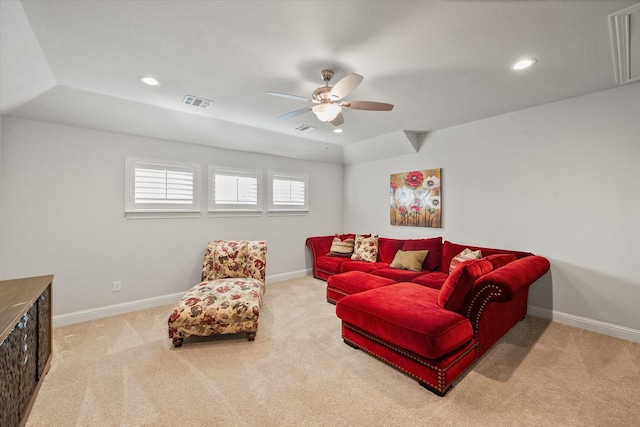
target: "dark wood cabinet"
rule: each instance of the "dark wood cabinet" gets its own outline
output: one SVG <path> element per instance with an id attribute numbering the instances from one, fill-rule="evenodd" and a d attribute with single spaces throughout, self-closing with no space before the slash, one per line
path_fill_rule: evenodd
<path id="1" fill-rule="evenodd" d="M 50 366 L 52 353 L 52 289 L 53 275 L 1 281 L 0 282 L 0 426 L 14 427 L 24 425 L 43 380 Z"/>

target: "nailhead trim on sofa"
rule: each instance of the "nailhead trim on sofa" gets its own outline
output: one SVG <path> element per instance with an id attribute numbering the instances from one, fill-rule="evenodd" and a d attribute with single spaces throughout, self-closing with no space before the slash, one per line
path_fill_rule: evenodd
<path id="1" fill-rule="evenodd" d="M 448 387 L 446 381 L 446 374 L 448 370 L 466 356 L 472 351 L 476 350 L 476 361 L 480 356 L 480 347 L 478 342 L 464 352 L 460 354 L 457 358 L 444 368 L 439 367 L 426 361 L 426 360 L 378 338 L 352 325 L 342 322 L 343 327 L 348 329 L 395 352 L 424 366 L 436 372 L 438 377 L 438 385 L 433 384 L 427 380 L 416 375 L 415 374 L 369 350 L 342 335 L 343 340 L 373 356 L 387 363 L 404 372 L 422 383 L 425 383 L 443 395 L 455 380 L 467 372 L 468 368 L 460 372 L 456 377 L 450 380 Z"/>

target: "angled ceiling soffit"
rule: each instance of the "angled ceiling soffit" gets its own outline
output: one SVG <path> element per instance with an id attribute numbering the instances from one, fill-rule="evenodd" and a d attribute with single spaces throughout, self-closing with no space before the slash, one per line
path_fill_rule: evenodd
<path id="1" fill-rule="evenodd" d="M 415 154 L 419 152 L 426 135 L 426 133 L 400 130 L 345 146 L 343 155 L 345 164 L 361 163 L 405 155 Z"/>

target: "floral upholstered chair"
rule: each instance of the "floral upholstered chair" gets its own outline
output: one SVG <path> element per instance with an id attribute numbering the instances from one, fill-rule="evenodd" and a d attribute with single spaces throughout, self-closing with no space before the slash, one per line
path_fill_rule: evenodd
<path id="1" fill-rule="evenodd" d="M 214 240 L 208 244 L 205 254 L 202 273 L 202 282 L 191 288 L 181 300 L 168 318 L 168 333 L 175 347 L 180 347 L 185 337 L 192 336 L 205 336 L 246 332 L 248 341 L 253 341 L 256 335 L 261 302 L 265 287 L 265 279 L 267 244 L 263 241 L 234 241 Z"/>

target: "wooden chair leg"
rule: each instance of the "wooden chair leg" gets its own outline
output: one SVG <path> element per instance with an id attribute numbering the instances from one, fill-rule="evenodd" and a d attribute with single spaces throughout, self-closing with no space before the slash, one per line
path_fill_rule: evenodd
<path id="1" fill-rule="evenodd" d="M 172 340 L 173 345 L 177 348 L 182 346 L 184 339 L 185 338 L 179 337 L 174 337 Z"/>
<path id="2" fill-rule="evenodd" d="M 247 337 L 248 341 L 254 341 L 256 336 L 256 332 L 255 331 L 253 332 L 247 332 Z"/>

